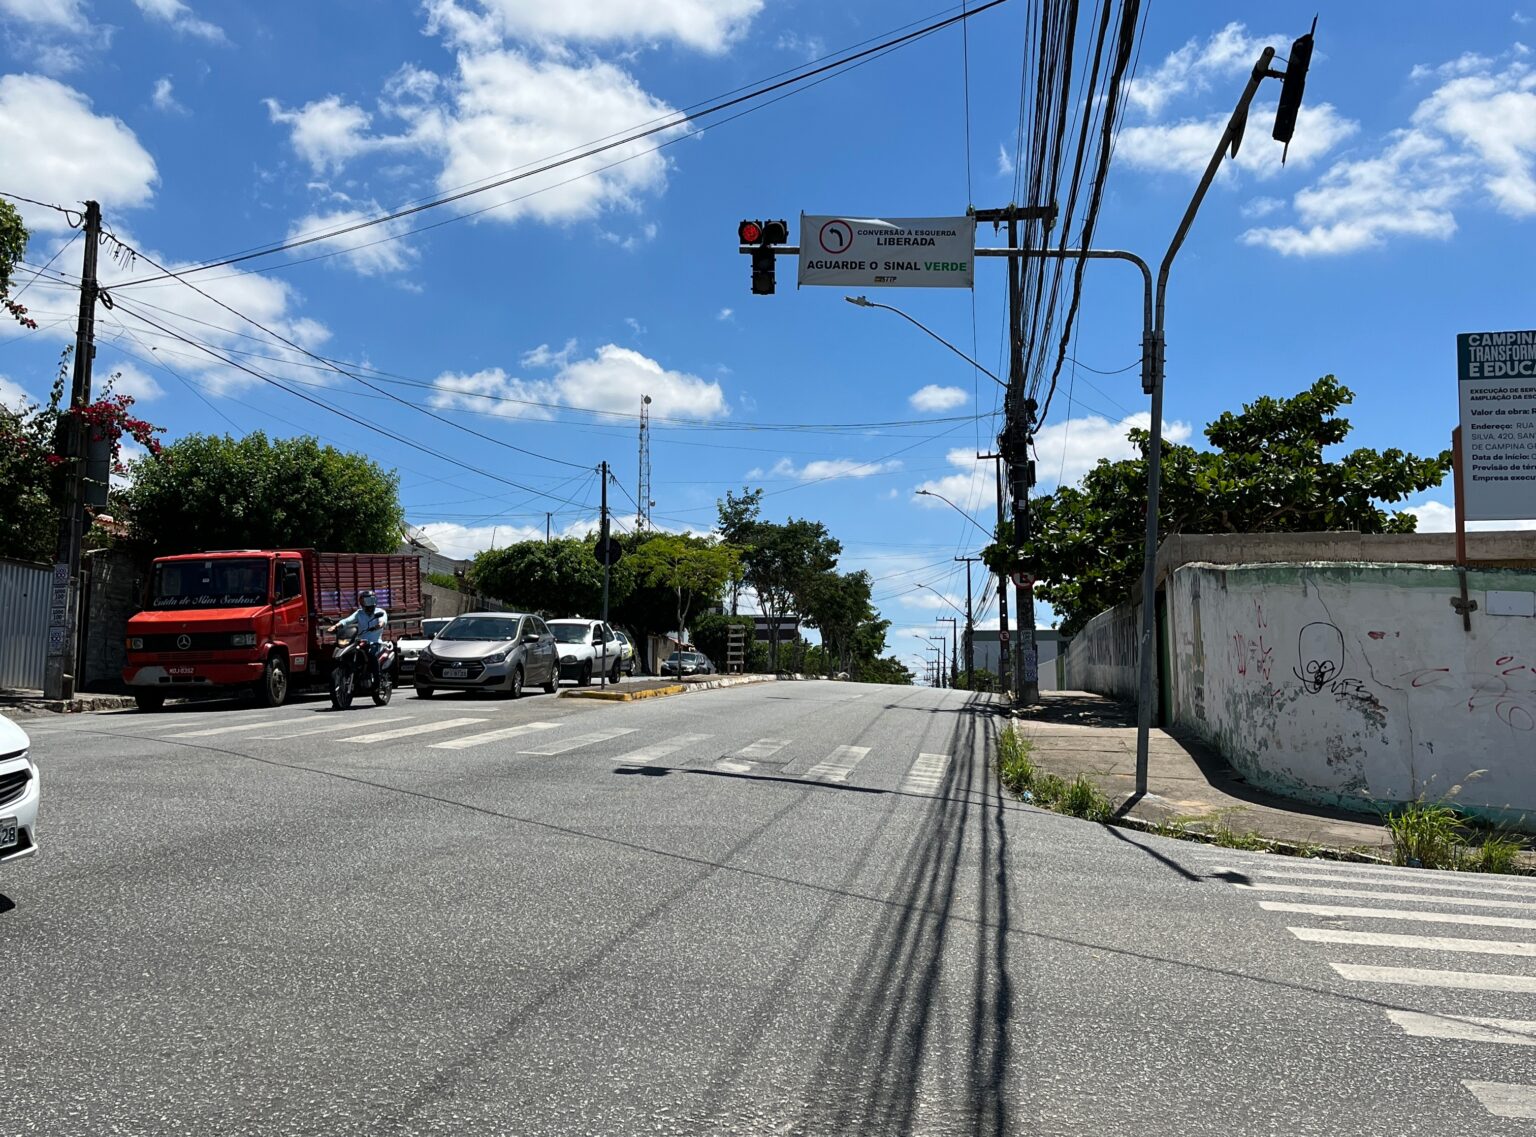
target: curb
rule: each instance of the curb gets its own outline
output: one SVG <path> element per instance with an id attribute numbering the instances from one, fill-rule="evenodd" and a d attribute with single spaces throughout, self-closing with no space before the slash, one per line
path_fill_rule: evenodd
<path id="1" fill-rule="evenodd" d="M 778 681 L 779 677 L 775 675 L 732 676 L 686 685 L 683 689 L 684 693 L 722 688 Z"/>
<path id="2" fill-rule="evenodd" d="M 90 696 L 68 700 L 23 699 L 15 700 L 0 699 L 0 711 L 25 714 L 44 713 L 70 714 L 135 708 L 138 703 L 130 696 Z"/>
<path id="3" fill-rule="evenodd" d="M 562 692 L 560 697 L 613 702 L 629 702 L 643 699 L 668 696 L 685 693 L 688 689 L 680 684 L 664 687 L 647 689 L 638 691 L 568 690 Z"/>

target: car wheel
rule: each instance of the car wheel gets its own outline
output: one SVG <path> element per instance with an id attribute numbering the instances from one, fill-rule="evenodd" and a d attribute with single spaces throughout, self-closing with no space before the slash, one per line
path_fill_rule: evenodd
<path id="1" fill-rule="evenodd" d="M 434 693 L 434 689 L 417 685 L 415 688 L 415 696 L 420 699 L 427 699 L 432 697 Z"/>
<path id="2" fill-rule="evenodd" d="M 549 694 L 553 694 L 557 691 L 559 680 L 559 675 L 557 667 L 552 667 L 549 673 L 549 677 L 542 686 L 545 693 Z"/>
<path id="3" fill-rule="evenodd" d="M 608 678 L 609 683 L 618 683 L 620 680 L 622 669 L 620 661 L 615 661 L 611 673 Z"/>
<path id="4" fill-rule="evenodd" d="M 587 661 L 584 665 L 577 681 L 579 686 L 584 687 L 590 687 L 593 677 L 593 665 L 591 661 Z"/>
<path id="5" fill-rule="evenodd" d="M 289 678 L 287 666 L 281 657 L 274 655 L 268 659 L 263 677 L 257 687 L 257 697 L 261 705 L 270 708 L 280 707 L 286 703 L 289 692 Z"/>
<path id="6" fill-rule="evenodd" d="M 507 692 L 510 698 L 515 700 L 521 697 L 524 683 L 524 674 L 523 669 L 520 665 L 513 668 L 509 687 Z"/>
<path id="7" fill-rule="evenodd" d="M 139 711 L 146 712 L 156 712 L 163 708 L 166 698 L 164 694 L 156 692 L 137 694 L 133 697 Z"/>

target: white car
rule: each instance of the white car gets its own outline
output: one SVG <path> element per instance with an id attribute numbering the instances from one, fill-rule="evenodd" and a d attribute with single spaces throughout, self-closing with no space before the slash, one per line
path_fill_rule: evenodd
<path id="1" fill-rule="evenodd" d="M 452 616 L 442 618 L 429 618 L 421 620 L 422 634 L 401 637 L 396 644 L 398 660 L 398 670 L 403 685 L 407 684 L 414 676 L 418 657 L 422 649 L 432 642 L 436 635 L 451 622 Z"/>
<path id="2" fill-rule="evenodd" d="M 606 668 L 609 682 L 618 682 L 623 665 L 622 647 L 612 629 L 603 621 L 584 618 L 568 618 L 547 620 L 548 629 L 554 634 L 559 658 L 559 678 L 574 679 L 580 686 L 586 686 Z"/>
<path id="3" fill-rule="evenodd" d="M 39 772 L 29 756 L 30 739 L 22 729 L 4 716 L 0 716 L 0 862 L 17 860 L 35 853 L 37 848 L 35 830 L 40 791 Z"/>

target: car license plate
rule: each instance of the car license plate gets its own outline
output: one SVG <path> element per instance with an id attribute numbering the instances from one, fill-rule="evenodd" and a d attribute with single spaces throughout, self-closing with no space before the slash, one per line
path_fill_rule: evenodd
<path id="1" fill-rule="evenodd" d="M 195 668 L 191 666 L 174 666 L 166 669 L 169 675 L 180 677 L 189 677 L 195 675 Z"/>
<path id="2" fill-rule="evenodd" d="M 18 842 L 18 820 L 14 817 L 0 819 L 0 850 L 15 846 Z"/>
<path id="3" fill-rule="evenodd" d="M 445 678 L 456 679 L 468 678 L 468 672 L 467 668 L 445 668 L 443 674 Z"/>

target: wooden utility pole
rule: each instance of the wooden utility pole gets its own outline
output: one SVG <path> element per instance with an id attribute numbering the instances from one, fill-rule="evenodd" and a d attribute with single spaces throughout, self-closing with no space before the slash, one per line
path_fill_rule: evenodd
<path id="1" fill-rule="evenodd" d="M 966 563 L 967 585 L 965 639 L 965 662 L 967 682 L 967 689 L 974 690 L 975 669 L 974 664 L 974 615 L 972 595 L 972 583 L 971 564 L 979 561 L 979 557 L 955 557 L 955 561 Z"/>

